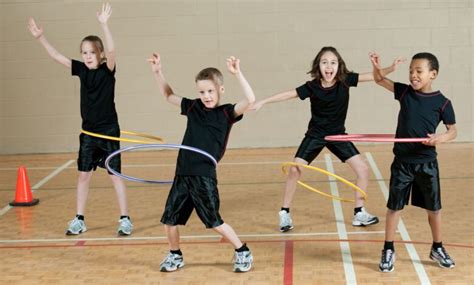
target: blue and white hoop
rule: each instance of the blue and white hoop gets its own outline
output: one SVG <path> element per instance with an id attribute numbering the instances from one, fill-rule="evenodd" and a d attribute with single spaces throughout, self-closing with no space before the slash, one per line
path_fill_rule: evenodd
<path id="1" fill-rule="evenodd" d="M 108 171 L 113 174 L 124 179 L 136 182 L 156 184 L 168 184 L 174 182 L 171 180 L 148 180 L 134 177 L 123 174 L 116 171 L 109 166 L 111 159 L 117 155 L 123 152 L 128 151 L 139 149 L 150 148 L 155 148 L 178 149 L 182 149 L 192 151 L 203 155 L 210 159 L 217 168 L 217 162 L 215 158 L 210 154 L 200 149 L 193 147 L 183 145 L 167 144 L 147 144 L 145 145 L 137 145 L 131 146 L 124 148 L 118 150 L 109 155 L 105 161 L 105 165 Z"/>

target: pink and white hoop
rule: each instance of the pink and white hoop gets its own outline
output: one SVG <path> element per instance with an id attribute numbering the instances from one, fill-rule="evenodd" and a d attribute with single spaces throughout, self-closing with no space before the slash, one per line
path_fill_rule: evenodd
<path id="1" fill-rule="evenodd" d="M 344 135 L 334 135 L 326 136 L 324 140 L 331 141 L 342 141 L 363 142 L 419 142 L 424 142 L 430 139 L 428 138 L 397 138 L 392 134 L 346 134 Z"/>

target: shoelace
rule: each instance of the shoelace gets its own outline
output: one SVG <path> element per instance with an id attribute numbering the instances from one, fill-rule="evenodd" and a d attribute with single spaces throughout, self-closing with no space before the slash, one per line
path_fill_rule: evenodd
<path id="1" fill-rule="evenodd" d="M 363 210 L 360 212 L 359 213 L 364 219 L 368 219 L 371 218 L 371 215 L 367 212 Z"/>
<path id="2" fill-rule="evenodd" d="M 81 220 L 80 220 L 76 218 L 77 219 L 73 219 L 70 223 L 70 226 L 77 227 L 75 226 L 80 226 L 81 224 Z"/>
<path id="3" fill-rule="evenodd" d="M 438 254 L 445 259 L 451 259 L 448 253 L 447 253 L 443 247 L 442 247 L 440 248 L 439 248 L 435 250 Z"/>
<path id="4" fill-rule="evenodd" d="M 245 252 L 237 252 L 236 255 L 235 259 L 235 263 L 240 264 L 245 263 Z"/>
<path id="5" fill-rule="evenodd" d="M 131 223 L 126 219 L 121 219 L 120 222 L 120 226 L 125 228 L 129 228 L 130 227 L 131 229 Z"/>
<path id="6" fill-rule="evenodd" d="M 165 258 L 162 263 L 169 264 L 174 264 L 174 255 L 171 253 L 169 253 Z"/>
<path id="7" fill-rule="evenodd" d="M 386 250 L 387 251 L 384 251 L 383 255 L 383 259 L 385 262 L 389 262 L 387 261 L 391 260 L 391 258 L 393 254 L 392 250 Z"/>

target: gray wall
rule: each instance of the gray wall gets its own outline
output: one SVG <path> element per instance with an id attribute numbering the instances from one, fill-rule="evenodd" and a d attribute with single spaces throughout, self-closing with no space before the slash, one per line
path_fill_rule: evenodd
<path id="1" fill-rule="evenodd" d="M 473 51 L 474 33 L 473 0 L 330 0 L 262 0 L 258 1 L 162 0 L 156 1 L 110 1 L 114 11 L 109 22 L 117 48 L 117 67 L 116 104 L 122 129 L 150 133 L 163 137 L 170 143 L 180 143 L 185 126 L 185 118 L 179 115 L 179 109 L 165 102 L 159 93 L 146 59 L 153 52 L 161 53 L 165 75 L 177 94 L 188 97 L 195 97 L 194 76 L 200 69 L 209 66 L 219 67 L 224 73 L 227 91 L 222 99 L 223 103 L 239 101 L 242 95 L 235 79 L 225 69 L 225 58 L 231 55 L 241 58 L 242 70 L 260 99 L 282 91 L 293 89 L 311 78 L 306 74 L 316 53 L 322 46 L 333 45 L 339 50 L 350 69 L 360 73 L 372 71 L 367 52 L 375 50 L 382 54 L 383 65 L 388 65 L 398 55 L 410 58 L 415 52 L 426 51 L 434 53 L 440 60 L 440 74 L 434 85 L 453 101 L 459 132 L 457 141 L 473 141 Z M 0 38 L 0 153 L 35 153 L 77 151 L 81 122 L 79 108 L 79 82 L 77 77 L 70 76 L 70 71 L 50 59 L 44 49 L 27 31 L 27 18 L 32 15 L 44 27 L 46 36 L 53 45 L 66 56 L 80 60 L 79 42 L 87 34 L 103 35 L 94 13 L 100 8 L 101 1 L 55 1 L 49 0 L 25 1 L 0 0 L 1 33 Z M 310 114 L 309 101 L 296 100 L 268 105 L 259 112 L 246 114 L 244 120 L 233 127 L 229 147 L 297 146 L 304 135 Z M 346 127 L 350 133 L 394 133 L 399 106 L 390 93 L 373 83 L 361 83 L 358 88 L 351 89 L 351 99 Z M 408 82 L 408 61 L 389 77 L 394 80 Z"/>

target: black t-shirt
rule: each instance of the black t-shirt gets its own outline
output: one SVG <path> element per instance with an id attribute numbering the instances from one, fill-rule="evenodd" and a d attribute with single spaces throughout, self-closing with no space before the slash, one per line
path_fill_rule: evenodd
<path id="1" fill-rule="evenodd" d="M 455 124 L 455 115 L 451 101 L 448 99 L 439 91 L 428 93 L 423 93 L 416 91 L 409 85 L 398 83 L 394 83 L 394 94 L 395 100 L 399 100 L 400 108 L 396 133 L 396 138 L 425 138 L 429 134 L 434 134 L 438 125 L 442 120 L 445 125 Z M 394 143 L 393 152 L 398 160 L 410 163 L 422 163 L 435 160 L 437 155 L 435 146 L 428 146 L 421 143 Z"/>
<path id="2" fill-rule="evenodd" d="M 113 71 L 109 70 L 106 63 L 102 63 L 97 69 L 89 69 L 83 62 L 72 60 L 71 74 L 80 77 L 80 104 L 82 123 L 82 129 L 93 132 L 102 132 L 118 126 L 118 119 L 115 107 L 114 99 L 115 79 L 115 67 Z"/>
<path id="3" fill-rule="evenodd" d="M 295 89 L 301 101 L 307 98 L 310 98 L 311 106 L 311 112 L 312 116 L 308 126 L 307 135 L 320 138 L 329 135 L 340 134 L 345 133 L 345 123 L 349 102 L 349 87 L 353 86 L 357 86 L 359 77 L 358 73 L 348 73 L 344 81 L 342 82 L 338 82 L 331 87 L 327 88 L 322 87 L 320 83 L 314 79 Z"/>
<path id="4" fill-rule="evenodd" d="M 234 105 L 230 104 L 226 104 L 210 109 L 206 108 L 200 99 L 192 99 L 183 98 L 181 104 L 181 114 L 187 116 L 187 125 L 182 144 L 188 146 L 194 147 L 205 151 L 212 155 L 218 161 L 223 157 L 226 147 L 232 125 L 243 118 L 243 114 L 235 118 Z M 176 171 L 176 175 L 185 175 L 208 176 L 216 178 L 216 170 L 214 165 L 211 160 L 204 155 L 187 150 L 181 149 L 178 155 Z"/>

